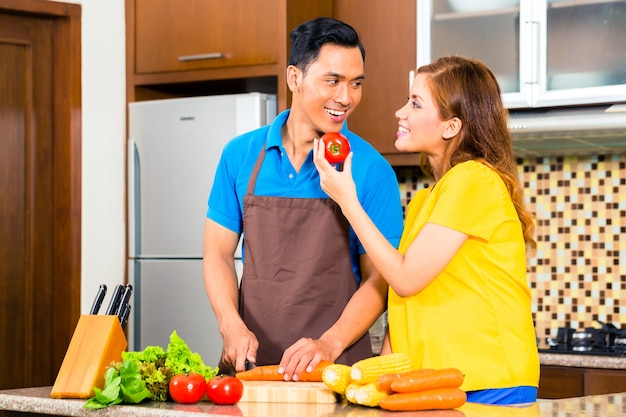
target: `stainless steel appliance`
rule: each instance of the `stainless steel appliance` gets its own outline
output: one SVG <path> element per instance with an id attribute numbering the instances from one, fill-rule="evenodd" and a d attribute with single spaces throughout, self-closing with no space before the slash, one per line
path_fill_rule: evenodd
<path id="1" fill-rule="evenodd" d="M 167 346 L 170 334 L 175 330 L 194 352 L 199 352 L 207 365 L 217 366 L 222 348 L 222 342 L 214 315 L 205 292 L 202 273 L 203 231 L 208 199 L 215 171 L 224 145 L 235 136 L 269 123 L 276 114 L 276 97 L 272 95 L 251 93 L 136 102 L 129 104 L 129 194 L 128 265 L 129 281 L 134 287 L 133 314 L 129 324 L 129 350 L 140 350 L 149 345 Z M 237 268 L 241 272 L 240 248 L 236 254 Z"/>

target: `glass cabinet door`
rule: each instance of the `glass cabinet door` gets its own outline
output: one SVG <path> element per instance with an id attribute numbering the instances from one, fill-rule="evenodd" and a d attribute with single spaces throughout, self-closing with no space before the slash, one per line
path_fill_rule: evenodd
<path id="1" fill-rule="evenodd" d="M 486 63 L 497 77 L 507 105 L 529 106 L 530 92 L 525 91 L 520 68 L 528 65 L 529 57 L 520 52 L 520 25 L 529 20 L 520 9 L 520 0 L 440 0 L 424 1 L 418 0 L 418 33 L 417 46 L 418 66 L 426 64 L 441 56 L 450 55 L 459 55 L 475 57 Z"/>
<path id="2" fill-rule="evenodd" d="M 547 0 L 545 16 L 545 25 L 546 30 L 539 47 L 540 65 L 540 74 L 537 105 L 556 105 L 611 102 L 626 100 L 626 0 Z"/>
<path id="3" fill-rule="evenodd" d="M 563 105 L 607 103 L 626 101 L 626 0 L 418 0 L 417 42 L 418 67 L 442 56 L 451 54 L 472 56 L 482 60 L 492 69 L 500 84 L 505 104 L 510 108 L 540 107 Z"/>

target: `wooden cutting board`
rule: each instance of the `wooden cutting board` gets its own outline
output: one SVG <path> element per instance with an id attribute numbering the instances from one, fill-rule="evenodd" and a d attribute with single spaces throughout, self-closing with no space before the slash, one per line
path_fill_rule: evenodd
<path id="1" fill-rule="evenodd" d="M 323 382 L 263 381 L 242 381 L 244 385 L 243 395 L 239 402 L 256 402 L 265 403 L 270 402 L 293 403 L 333 403 L 337 402 L 337 397 L 334 392 L 327 387 Z"/>

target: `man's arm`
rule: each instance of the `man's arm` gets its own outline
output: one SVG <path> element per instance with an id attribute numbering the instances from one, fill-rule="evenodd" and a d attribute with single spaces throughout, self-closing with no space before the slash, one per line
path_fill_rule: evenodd
<path id="1" fill-rule="evenodd" d="M 246 358 L 254 364 L 258 347 L 258 342 L 254 334 L 248 330 L 238 312 L 238 282 L 234 264 L 234 255 L 240 235 L 206 218 L 204 233 L 203 264 L 203 273 L 206 292 L 217 319 L 219 329 L 224 342 L 222 357 L 223 362 L 229 365 L 236 371 L 244 371 Z"/>
<path id="2" fill-rule="evenodd" d="M 374 267 L 367 254 L 362 254 L 360 260 L 362 281 L 358 289 L 349 300 L 337 322 L 325 332 L 316 340 L 308 338 L 302 338 L 284 352 L 280 365 L 284 373 L 286 381 L 292 379 L 297 380 L 305 370 L 310 371 L 322 360 L 334 361 L 346 349 L 359 339 L 363 334 L 367 332 L 386 307 L 387 291 L 388 287 L 386 282 Z"/>

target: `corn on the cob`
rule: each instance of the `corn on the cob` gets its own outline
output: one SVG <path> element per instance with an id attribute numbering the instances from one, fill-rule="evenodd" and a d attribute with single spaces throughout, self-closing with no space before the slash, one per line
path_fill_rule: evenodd
<path id="1" fill-rule="evenodd" d="M 409 356 L 403 353 L 394 353 L 386 355 L 364 359 L 353 364 L 351 370 L 351 378 L 353 382 L 364 384 L 375 382 L 379 376 L 385 373 L 396 373 L 408 371 L 410 370 L 412 365 Z"/>
<path id="2" fill-rule="evenodd" d="M 358 388 L 359 384 L 352 382 L 346 387 L 345 392 L 345 398 L 346 398 L 348 402 L 356 404 L 356 389 Z"/>
<path id="3" fill-rule="evenodd" d="M 361 384 L 351 382 L 346 389 L 346 397 L 350 402 L 365 406 L 373 407 L 377 407 L 381 399 L 387 395 L 387 393 L 378 390 L 375 383 Z"/>
<path id="4" fill-rule="evenodd" d="M 347 386 L 351 381 L 350 375 L 351 371 L 351 367 L 347 365 L 341 364 L 331 364 L 325 368 L 322 374 L 322 379 L 326 386 L 335 392 L 341 395 L 345 395 L 345 391 Z"/>

